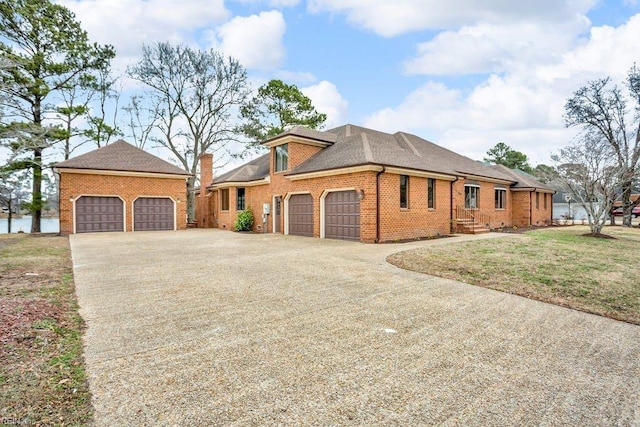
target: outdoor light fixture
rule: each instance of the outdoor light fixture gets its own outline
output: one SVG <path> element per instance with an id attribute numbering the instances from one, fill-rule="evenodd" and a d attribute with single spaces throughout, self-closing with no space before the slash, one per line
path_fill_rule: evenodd
<path id="1" fill-rule="evenodd" d="M 359 200 L 363 200 L 365 195 L 364 190 L 362 189 L 358 191 L 358 198 Z"/>

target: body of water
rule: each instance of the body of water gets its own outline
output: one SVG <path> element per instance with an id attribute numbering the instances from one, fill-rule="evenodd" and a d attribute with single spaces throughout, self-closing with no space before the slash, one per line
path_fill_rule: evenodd
<path id="1" fill-rule="evenodd" d="M 14 233 L 22 232 L 29 233 L 31 229 L 31 216 L 23 216 L 20 218 L 12 218 L 11 232 Z M 41 218 L 41 232 L 46 233 L 55 233 L 59 232 L 59 218 Z M 7 234 L 8 230 L 8 218 L 0 218 L 0 234 Z"/>

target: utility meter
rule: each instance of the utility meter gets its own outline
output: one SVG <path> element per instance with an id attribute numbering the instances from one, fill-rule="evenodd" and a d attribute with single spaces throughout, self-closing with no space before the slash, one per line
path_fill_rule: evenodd
<path id="1" fill-rule="evenodd" d="M 268 203 L 264 203 L 263 206 L 263 214 L 268 215 L 270 214 L 270 204 Z"/>

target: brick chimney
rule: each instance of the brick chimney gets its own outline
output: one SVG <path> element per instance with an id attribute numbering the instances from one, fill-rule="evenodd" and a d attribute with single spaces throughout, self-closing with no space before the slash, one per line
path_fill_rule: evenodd
<path id="1" fill-rule="evenodd" d="M 213 153 L 202 153 L 199 160 L 200 162 L 200 196 L 203 197 L 206 195 L 206 187 L 212 183 L 213 179 Z"/>

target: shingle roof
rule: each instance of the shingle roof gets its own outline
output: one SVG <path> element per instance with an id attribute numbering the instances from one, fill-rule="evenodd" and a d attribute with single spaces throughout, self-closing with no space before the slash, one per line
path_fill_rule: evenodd
<path id="1" fill-rule="evenodd" d="M 475 175 L 503 180 L 512 181 L 512 177 L 459 154 L 439 146 L 417 136 L 402 132 L 391 134 L 351 125 L 345 125 L 325 132 L 336 135 L 336 142 L 291 171 L 286 175 L 292 175 L 367 164 L 376 164 L 453 175 Z"/>
<path id="2" fill-rule="evenodd" d="M 311 129 L 307 127 L 303 126 L 295 126 L 261 143 L 264 144 L 283 137 L 288 135 L 295 136 L 299 136 L 304 138 L 316 140 L 327 143 L 331 144 L 336 141 L 336 135 L 322 131 Z"/>
<path id="3" fill-rule="evenodd" d="M 513 183 L 515 188 L 534 188 L 554 190 L 538 181 L 532 176 L 521 171 L 514 171 L 502 166 L 492 166 L 473 160 L 412 134 L 401 132 L 391 134 L 349 124 L 325 131 L 318 131 L 299 126 L 293 128 L 266 142 L 288 135 L 300 136 L 326 142 L 331 144 L 285 175 L 294 175 L 371 164 L 409 169 L 455 176 L 474 176 L 497 179 Z M 254 160 L 214 179 L 214 184 L 226 182 L 247 182 L 262 179 L 269 175 L 269 155 L 266 154 Z"/>
<path id="4" fill-rule="evenodd" d="M 269 175 L 270 170 L 269 153 L 263 155 L 243 165 L 221 175 L 213 180 L 214 184 L 225 182 L 248 182 L 262 179 Z"/>
<path id="5" fill-rule="evenodd" d="M 122 140 L 119 140 L 111 144 L 67 160 L 58 163 L 54 166 L 59 169 L 83 169 L 113 171 L 138 172 L 190 176 L 191 174 L 176 166 Z"/>
<path id="6" fill-rule="evenodd" d="M 512 181 L 514 181 L 517 183 L 512 187 L 517 188 L 534 188 L 547 190 L 552 191 L 557 191 L 552 187 L 542 183 L 534 176 L 523 171 L 516 169 L 511 169 L 503 165 L 491 165 L 490 167 L 512 177 Z"/>

